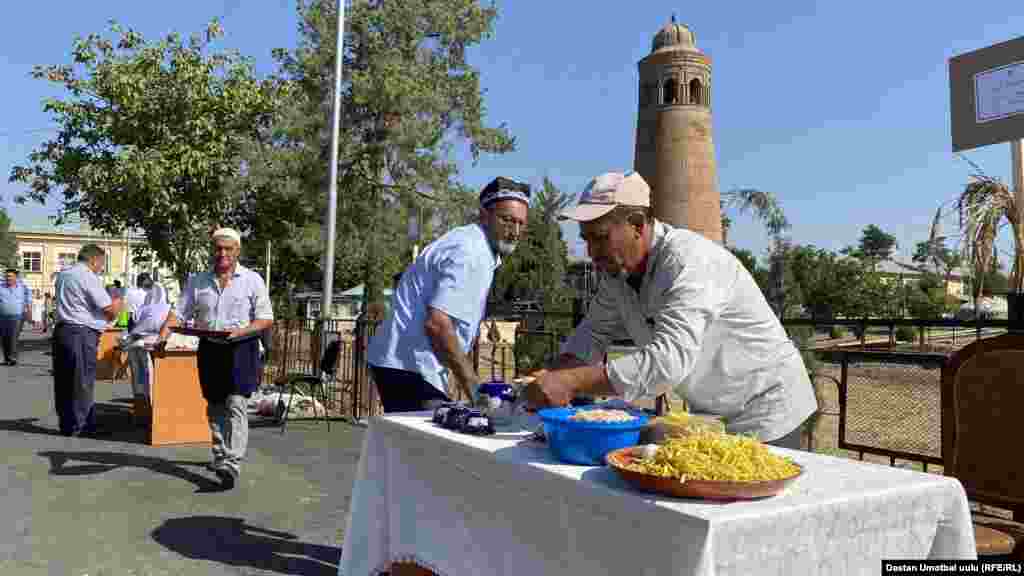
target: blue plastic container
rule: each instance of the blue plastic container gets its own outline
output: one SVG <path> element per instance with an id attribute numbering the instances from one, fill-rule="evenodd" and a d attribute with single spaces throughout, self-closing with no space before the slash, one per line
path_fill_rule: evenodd
<path id="1" fill-rule="evenodd" d="M 627 410 L 636 419 L 628 422 L 590 422 L 569 420 L 570 416 L 582 411 L 603 408 L 599 405 L 574 408 L 550 408 L 539 411 L 548 445 L 556 458 L 565 463 L 594 466 L 604 464 L 605 454 L 620 448 L 637 445 L 639 441 L 641 429 L 648 423 L 649 416 L 641 411 L 635 410 Z"/>
<path id="2" fill-rule="evenodd" d="M 511 385 L 501 381 L 493 381 L 481 384 L 478 386 L 478 394 L 499 398 L 504 401 L 514 402 L 516 398 L 515 391 Z"/>

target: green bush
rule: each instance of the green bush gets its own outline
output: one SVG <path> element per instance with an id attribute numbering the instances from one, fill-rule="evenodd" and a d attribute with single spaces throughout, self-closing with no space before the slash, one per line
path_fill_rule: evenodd
<path id="1" fill-rule="evenodd" d="M 846 329 L 841 326 L 831 326 L 829 333 L 830 338 L 834 339 L 838 339 L 843 338 L 847 335 Z"/>
<path id="2" fill-rule="evenodd" d="M 912 342 L 916 340 L 917 332 L 913 327 L 907 326 L 898 326 L 895 330 L 895 337 L 897 341 L 908 342 Z"/>

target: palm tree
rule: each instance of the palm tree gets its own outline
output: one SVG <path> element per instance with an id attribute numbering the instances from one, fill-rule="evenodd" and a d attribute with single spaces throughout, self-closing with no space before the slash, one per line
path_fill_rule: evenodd
<path id="1" fill-rule="evenodd" d="M 773 286 L 778 286 L 783 273 L 783 260 L 789 245 L 788 239 L 784 237 L 784 232 L 791 227 L 783 212 L 780 204 L 773 193 L 751 188 L 741 188 L 732 190 L 723 194 L 721 201 L 723 208 L 735 207 L 740 214 L 750 212 L 765 226 L 770 238 L 770 252 L 773 263 L 772 269 L 774 279 Z M 774 296 L 779 300 L 776 301 L 777 313 L 780 318 L 784 318 L 784 303 L 781 291 Z M 726 235 L 731 221 L 723 216 L 723 244 L 726 244 Z"/>
<path id="2" fill-rule="evenodd" d="M 740 214 L 752 212 L 755 217 L 763 223 L 773 242 L 777 241 L 783 232 L 791 227 L 784 214 L 778 201 L 771 192 L 748 188 L 730 190 L 722 195 L 721 203 L 723 210 L 734 206 Z M 723 222 L 727 227 L 732 223 L 728 217 L 724 217 Z M 726 227 L 723 231 L 723 244 L 725 241 Z"/>
<path id="3" fill-rule="evenodd" d="M 957 201 L 961 229 L 964 233 L 963 256 L 972 266 L 976 283 L 975 310 L 980 310 L 980 298 L 985 273 L 989 270 L 992 260 L 995 240 L 1005 219 L 1011 228 L 1015 246 L 1015 252 L 1009 280 L 1009 292 L 1014 293 L 1024 292 L 1024 224 L 1017 201 L 1006 185 L 998 179 L 986 175 L 971 162 L 975 171 Z"/>

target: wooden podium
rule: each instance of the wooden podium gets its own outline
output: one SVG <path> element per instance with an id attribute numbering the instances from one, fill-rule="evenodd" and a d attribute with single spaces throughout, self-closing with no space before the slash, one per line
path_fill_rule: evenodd
<path id="1" fill-rule="evenodd" d="M 123 331 L 118 328 L 108 328 L 101 335 L 97 347 L 97 359 L 96 374 L 95 378 L 98 380 L 115 380 L 119 371 L 123 368 L 124 363 L 122 359 L 123 353 L 117 349 L 117 343 Z"/>
<path id="2" fill-rule="evenodd" d="M 171 444 L 211 443 L 211 433 L 206 413 L 207 403 L 203 397 L 199 382 L 197 360 L 197 352 L 193 350 L 166 350 L 151 352 L 153 367 L 151 394 L 151 420 L 149 430 L 149 444 L 155 446 Z"/>

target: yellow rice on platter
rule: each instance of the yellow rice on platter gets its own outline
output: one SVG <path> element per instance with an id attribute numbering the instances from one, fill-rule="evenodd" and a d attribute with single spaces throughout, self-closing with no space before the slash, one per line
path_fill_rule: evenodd
<path id="1" fill-rule="evenodd" d="M 788 478 L 797 474 L 800 470 L 792 461 L 771 453 L 765 445 L 754 438 L 706 431 L 699 431 L 684 437 L 672 438 L 659 445 L 653 457 L 633 460 L 623 467 L 635 471 L 658 476 L 676 478 L 683 482 L 690 480 L 736 481 L 764 481 Z"/>

